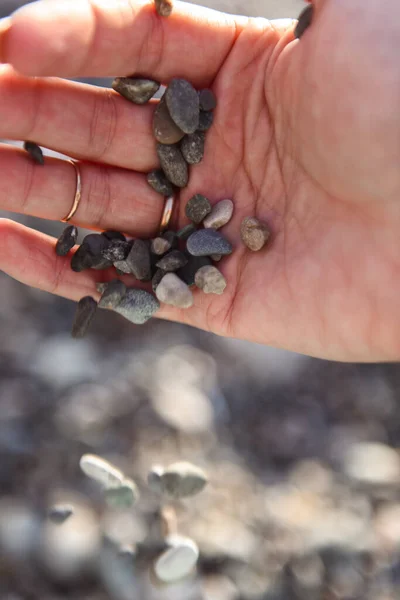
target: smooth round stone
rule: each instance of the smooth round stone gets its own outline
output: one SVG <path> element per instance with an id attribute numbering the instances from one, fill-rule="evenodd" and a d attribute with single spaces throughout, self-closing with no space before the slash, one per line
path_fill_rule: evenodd
<path id="1" fill-rule="evenodd" d="M 158 90 L 161 84 L 153 80 L 140 78 L 126 77 L 119 77 L 114 80 L 112 84 L 113 89 L 128 100 L 136 104 L 145 104 L 151 99 Z"/>
<path id="2" fill-rule="evenodd" d="M 204 154 L 205 134 L 202 132 L 197 131 L 197 132 L 185 136 L 181 143 L 181 151 L 187 163 L 191 165 L 198 164 L 203 160 Z"/>
<path id="3" fill-rule="evenodd" d="M 380 486 L 400 486 L 400 457 L 396 449 L 381 443 L 371 442 L 360 442 L 352 445 L 344 454 L 344 470 L 347 476 L 361 483 L 366 484 Z"/>
<path id="4" fill-rule="evenodd" d="M 79 465 L 81 469 L 87 476 L 101 484 L 106 488 L 121 485 L 124 479 L 123 473 L 109 462 L 96 455 L 90 454 L 86 454 L 81 457 Z"/>
<path id="5" fill-rule="evenodd" d="M 219 232 L 212 229 L 201 229 L 192 234 L 187 241 L 187 251 L 194 256 L 209 256 L 215 254 L 219 254 L 224 256 L 232 253 L 233 249 L 229 241 L 224 238 Z"/>
<path id="6" fill-rule="evenodd" d="M 73 323 L 72 328 L 72 337 L 76 339 L 80 339 L 84 337 L 95 315 L 97 308 L 97 303 L 91 296 L 86 296 L 79 301 L 75 314 Z"/>
<path id="7" fill-rule="evenodd" d="M 155 561 L 154 568 L 154 573 L 159 580 L 165 583 L 171 583 L 182 579 L 190 574 L 194 568 L 199 558 L 199 551 L 197 546 L 193 541 L 188 538 L 184 538 L 181 536 L 170 536 L 167 541 L 171 547 L 167 550 Z"/>
<path id="8" fill-rule="evenodd" d="M 199 123 L 199 97 L 197 92 L 190 82 L 183 79 L 172 79 L 165 93 L 166 102 L 170 116 L 177 126 L 186 134 L 194 133 L 198 127 Z"/>
<path id="9" fill-rule="evenodd" d="M 186 187 L 189 178 L 188 167 L 186 162 L 178 146 L 174 145 L 169 145 L 157 144 L 157 153 L 160 160 L 161 166 L 166 176 L 170 182 L 180 188 Z"/>
<path id="10" fill-rule="evenodd" d="M 158 286 L 164 276 L 165 276 L 166 272 L 161 269 L 157 269 L 155 273 L 152 278 L 152 288 L 154 293 L 155 293 Z"/>
<path id="11" fill-rule="evenodd" d="M 211 212 L 212 208 L 210 201 L 206 197 L 201 194 L 196 194 L 190 199 L 186 205 L 185 210 L 186 215 L 192 222 L 196 224 L 200 224 L 207 215 Z"/>
<path id="12" fill-rule="evenodd" d="M 211 111 L 200 111 L 199 120 L 198 131 L 203 132 L 208 131 L 211 127 L 213 123 L 214 117 L 214 113 Z"/>
<path id="13" fill-rule="evenodd" d="M 182 140 L 185 134 L 175 123 L 171 117 L 166 103 L 165 96 L 163 96 L 156 107 L 153 118 L 153 130 L 154 136 L 159 143 L 166 144 L 174 144 Z"/>
<path id="14" fill-rule="evenodd" d="M 43 153 L 40 147 L 35 143 L 30 141 L 26 141 L 23 146 L 35 163 L 36 163 L 42 166 L 44 165 L 44 158 Z"/>
<path id="15" fill-rule="evenodd" d="M 160 306 L 156 298 L 151 294 L 143 290 L 135 289 L 128 289 L 128 290 L 118 306 L 114 310 L 133 323 L 138 325 L 143 324 L 146 322 L 159 310 Z"/>
<path id="16" fill-rule="evenodd" d="M 172 14 L 173 5 L 171 0 L 154 0 L 157 13 L 161 16 L 164 17 L 168 17 Z"/>
<path id="17" fill-rule="evenodd" d="M 156 289 L 156 295 L 159 301 L 166 304 L 185 309 L 191 307 L 194 301 L 192 292 L 186 284 L 174 273 L 167 273 L 160 281 Z"/>
<path id="18" fill-rule="evenodd" d="M 130 267 L 130 271 L 139 281 L 147 281 L 151 280 L 151 261 L 149 245 L 144 241 L 139 239 L 135 240 L 129 254 L 126 259 L 126 263 Z"/>
<path id="19" fill-rule="evenodd" d="M 99 308 L 111 309 L 115 309 L 121 301 L 127 290 L 126 286 L 121 280 L 115 279 L 107 284 L 102 294 L 102 296 L 98 304 Z"/>
<path id="20" fill-rule="evenodd" d="M 217 230 L 227 224 L 231 219 L 233 214 L 234 206 L 232 200 L 228 199 L 224 199 L 215 204 L 212 208 L 211 212 L 206 217 L 203 222 L 204 227 L 213 229 Z"/>
<path id="21" fill-rule="evenodd" d="M 189 286 L 193 286 L 195 283 L 195 276 L 197 271 L 202 267 L 206 265 L 211 265 L 211 261 L 209 257 L 205 256 L 199 256 L 199 257 L 188 254 L 188 263 L 183 267 L 177 271 L 177 275 Z"/>
<path id="22" fill-rule="evenodd" d="M 161 169 L 156 169 L 147 174 L 147 181 L 152 188 L 157 192 L 167 197 L 173 195 L 173 189 L 171 184 Z"/>
<path id="23" fill-rule="evenodd" d="M 217 104 L 216 98 L 212 90 L 208 89 L 202 89 L 199 93 L 199 106 L 202 111 L 211 111 L 215 109 Z"/>
<path id="24" fill-rule="evenodd" d="M 175 271 L 184 266 L 188 261 L 187 257 L 183 253 L 178 250 L 173 250 L 167 254 L 160 260 L 156 264 L 156 266 L 164 271 L 171 272 Z"/>
<path id="25" fill-rule="evenodd" d="M 122 241 L 126 241 L 126 238 L 124 234 L 120 232 L 112 230 L 110 230 L 102 232 L 102 235 L 106 237 L 106 239 L 111 240 L 109 241 L 117 240 Z"/>
<path id="26" fill-rule="evenodd" d="M 57 241 L 55 251 L 58 256 L 66 256 L 76 243 L 78 235 L 78 229 L 74 226 L 67 226 L 61 234 Z"/>
<path id="27" fill-rule="evenodd" d="M 126 259 L 131 249 L 132 245 L 128 241 L 114 240 L 110 241 L 109 246 L 102 251 L 102 255 L 104 258 L 112 263 Z"/>
<path id="28" fill-rule="evenodd" d="M 109 507 L 123 509 L 132 507 L 137 501 L 139 497 L 139 493 L 136 484 L 131 479 L 125 478 L 121 484 L 107 488 L 105 492 L 105 499 Z"/>
<path id="29" fill-rule="evenodd" d="M 177 462 L 169 466 L 162 475 L 162 483 L 164 491 L 175 498 L 183 498 L 193 496 L 202 491 L 208 482 L 208 478 L 205 472 L 200 468 L 188 462 Z"/>
<path id="30" fill-rule="evenodd" d="M 270 236 L 270 231 L 267 225 L 255 217 L 246 217 L 242 222 L 240 232 L 243 243 L 252 251 L 259 251 L 265 246 Z"/>
<path id="31" fill-rule="evenodd" d="M 151 243 L 151 249 L 152 253 L 153 253 L 160 256 L 164 254 L 169 250 L 171 249 L 171 245 L 170 241 L 162 237 L 158 237 L 154 239 L 153 239 Z"/>
<path id="32" fill-rule="evenodd" d="M 195 276 L 195 283 L 198 288 L 202 289 L 205 294 L 216 294 L 221 295 L 224 291 L 227 284 L 225 279 L 221 272 L 214 266 L 205 266 L 200 268 L 197 272 Z"/>
<path id="33" fill-rule="evenodd" d="M 48 516 L 49 520 L 56 524 L 62 524 L 73 514 L 74 510 L 72 506 L 68 504 L 64 505 L 65 504 L 58 504 L 51 507 L 48 512 Z"/>

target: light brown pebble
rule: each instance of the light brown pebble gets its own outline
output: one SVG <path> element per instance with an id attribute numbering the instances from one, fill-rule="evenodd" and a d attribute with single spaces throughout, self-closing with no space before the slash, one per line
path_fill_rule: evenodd
<path id="1" fill-rule="evenodd" d="M 211 259 L 215 262 L 219 262 L 223 257 L 222 255 L 218 254 L 213 254 L 212 256 L 211 254 Z"/>
<path id="2" fill-rule="evenodd" d="M 157 298 L 160 302 L 180 308 L 190 308 L 193 304 L 193 294 L 187 285 L 174 273 L 167 273 L 161 280 L 156 289 L 156 294 Z"/>
<path id="3" fill-rule="evenodd" d="M 158 238 L 153 239 L 151 243 L 151 251 L 152 253 L 160 256 L 166 253 L 171 248 L 171 244 L 169 240 L 166 239 L 161 237 L 156 237 Z"/>
<path id="4" fill-rule="evenodd" d="M 166 17 L 170 16 L 172 12 L 173 6 L 171 0 L 155 0 L 155 5 L 157 13 L 161 16 Z"/>
<path id="5" fill-rule="evenodd" d="M 230 220 L 232 218 L 234 207 L 232 200 L 228 199 L 225 199 L 220 201 L 214 205 L 210 214 L 204 219 L 203 224 L 205 228 L 211 228 L 216 230 L 227 224 Z"/>
<path id="6" fill-rule="evenodd" d="M 243 243 L 252 251 L 259 251 L 265 246 L 270 236 L 270 231 L 267 225 L 255 217 L 246 217 L 242 222 L 240 232 Z"/>
<path id="7" fill-rule="evenodd" d="M 172 119 L 168 110 L 164 95 L 158 104 L 154 113 L 153 120 L 153 132 L 156 139 L 159 143 L 166 144 L 173 144 L 179 142 L 186 135 L 175 123 Z"/>
<path id="8" fill-rule="evenodd" d="M 154 95 L 158 91 L 160 84 L 154 80 L 131 77 L 117 77 L 112 84 L 113 89 L 132 103 L 141 105 L 147 103 Z"/>
<path id="9" fill-rule="evenodd" d="M 206 294 L 216 294 L 221 295 L 224 291 L 227 284 L 225 279 L 221 272 L 214 266 L 209 265 L 200 268 L 196 273 L 195 278 L 195 283 L 197 287 L 201 289 Z"/>

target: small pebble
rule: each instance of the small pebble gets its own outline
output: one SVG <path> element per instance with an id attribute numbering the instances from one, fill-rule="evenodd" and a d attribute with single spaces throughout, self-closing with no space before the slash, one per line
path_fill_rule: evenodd
<path id="1" fill-rule="evenodd" d="M 179 128 L 186 134 L 194 133 L 198 127 L 199 123 L 199 114 L 200 110 L 199 103 L 199 97 L 197 92 L 190 82 L 183 79 L 176 78 L 171 80 L 165 93 L 165 98 L 169 113 L 172 119 Z"/>
<path id="2" fill-rule="evenodd" d="M 188 254 L 188 263 L 183 267 L 177 271 L 177 275 L 189 286 L 195 285 L 195 276 L 198 270 L 202 267 L 207 265 L 211 265 L 211 261 L 209 257 L 205 256 L 201 256 L 199 257 Z"/>
<path id="3" fill-rule="evenodd" d="M 163 277 L 165 276 L 166 272 L 161 269 L 157 269 L 152 279 L 152 288 L 154 293 L 155 293 L 158 286 Z"/>
<path id="4" fill-rule="evenodd" d="M 101 294 L 103 294 L 109 284 L 108 282 L 99 282 L 101 283 L 96 283 L 96 290 Z"/>
<path id="5" fill-rule="evenodd" d="M 170 182 L 180 188 L 187 186 L 189 176 L 187 164 L 178 146 L 174 145 L 169 145 L 157 144 L 157 151 L 163 171 Z"/>
<path id="6" fill-rule="evenodd" d="M 171 184 L 161 169 L 156 169 L 147 174 L 147 181 L 152 188 L 157 192 L 167 197 L 173 195 L 173 188 Z"/>
<path id="7" fill-rule="evenodd" d="M 294 34 L 296 38 L 300 39 L 306 30 L 311 24 L 314 12 L 314 6 L 310 4 L 310 5 L 305 8 L 301 13 L 299 17 L 298 22 L 295 28 Z"/>
<path id="8" fill-rule="evenodd" d="M 115 240 L 126 241 L 126 236 L 122 233 L 117 231 L 109 230 L 110 231 L 105 231 L 101 234 L 104 236 L 109 240 L 111 241 Z"/>
<path id="9" fill-rule="evenodd" d="M 208 482 L 208 478 L 205 472 L 200 468 L 188 462 L 178 462 L 168 466 L 168 467 L 161 476 L 164 491 L 175 498 L 183 498 L 193 496 L 202 491 Z"/>
<path id="10" fill-rule="evenodd" d="M 130 266 L 127 262 L 127 260 L 121 260 L 123 261 L 118 261 L 114 262 L 114 266 L 116 270 L 118 275 L 120 275 L 131 274 L 131 270 Z"/>
<path id="11" fill-rule="evenodd" d="M 197 131 L 192 134 L 186 135 L 183 139 L 180 146 L 182 154 L 188 164 L 192 165 L 200 163 L 203 159 L 204 155 L 205 133 Z"/>
<path id="12" fill-rule="evenodd" d="M 131 250 L 126 260 L 126 262 L 134 276 L 141 281 L 149 281 L 151 278 L 151 265 L 150 250 L 148 244 L 144 241 L 139 239 L 134 242 Z"/>
<path id="13" fill-rule="evenodd" d="M 159 310 L 160 306 L 156 298 L 151 294 L 143 290 L 135 289 L 129 289 L 118 306 L 114 310 L 133 323 L 140 325 L 146 322 Z"/>
<path id="14" fill-rule="evenodd" d="M 71 225 L 66 227 L 61 234 L 57 241 L 55 249 L 57 256 L 66 256 L 76 243 L 78 235 L 78 230 L 76 227 Z"/>
<path id="15" fill-rule="evenodd" d="M 176 232 L 168 230 L 167 231 L 163 233 L 161 237 L 169 241 L 171 245 L 171 249 L 175 249 L 179 247 L 179 238 Z"/>
<path id="16" fill-rule="evenodd" d="M 154 239 L 153 239 L 151 243 L 151 252 L 157 255 L 163 255 L 171 249 L 171 242 L 168 240 L 162 237 L 158 237 Z"/>
<path id="17" fill-rule="evenodd" d="M 188 260 L 186 256 L 181 251 L 177 250 L 173 250 L 167 254 L 160 260 L 156 264 L 156 266 L 164 271 L 171 272 L 175 271 L 187 264 Z"/>
<path id="18" fill-rule="evenodd" d="M 110 487 L 105 490 L 105 499 L 108 505 L 113 508 L 123 509 L 130 508 L 136 503 L 139 497 L 138 488 L 132 479 L 125 478 L 120 485 Z"/>
<path id="19" fill-rule="evenodd" d="M 211 111 L 200 111 L 199 120 L 198 131 L 203 132 L 208 131 L 211 127 L 213 123 L 214 117 L 214 113 Z"/>
<path id="20" fill-rule="evenodd" d="M 244 244 L 252 251 L 259 251 L 265 246 L 270 236 L 270 231 L 267 225 L 255 217 L 246 217 L 242 222 L 240 230 L 241 238 Z"/>
<path id="21" fill-rule="evenodd" d="M 165 144 L 174 144 L 182 140 L 185 134 L 176 124 L 171 117 L 166 104 L 165 96 L 163 96 L 156 107 L 153 118 L 153 131 L 155 139 L 160 143 Z"/>
<path id="22" fill-rule="evenodd" d="M 223 258 L 222 255 L 218 254 L 213 254 L 212 253 L 211 258 L 214 262 L 218 262 Z"/>
<path id="23" fill-rule="evenodd" d="M 199 550 L 196 544 L 190 539 L 179 536 L 169 536 L 168 540 L 171 547 L 167 550 L 155 561 L 154 568 L 154 573 L 159 580 L 165 583 L 171 583 L 182 579 L 190 574 L 194 568 L 199 558 Z"/>
<path id="24" fill-rule="evenodd" d="M 107 248 L 102 251 L 102 256 L 106 259 L 113 263 L 119 261 L 126 260 L 127 257 L 133 245 L 130 242 L 118 240 L 112 240 Z"/>
<path id="25" fill-rule="evenodd" d="M 83 240 L 81 245 L 71 258 L 71 267 L 73 271 L 80 272 L 86 269 L 91 268 L 100 267 L 106 263 L 110 266 L 109 261 L 105 260 L 103 256 L 103 251 L 112 243 L 106 237 L 101 234 L 88 234 Z"/>
<path id="26" fill-rule="evenodd" d="M 49 520 L 56 524 L 62 524 L 73 514 L 74 510 L 71 505 L 66 505 L 58 504 L 60 505 L 55 505 L 48 510 L 48 516 Z"/>
<path id="27" fill-rule="evenodd" d="M 173 5 L 171 0 L 154 0 L 157 13 L 161 16 L 164 17 L 168 17 L 172 14 Z"/>
<path id="28" fill-rule="evenodd" d="M 224 291 L 227 284 L 225 279 L 221 272 L 214 266 L 205 266 L 200 268 L 197 272 L 195 276 L 195 283 L 198 288 L 202 289 L 205 294 L 216 294 L 221 295 Z"/>
<path id="29" fill-rule="evenodd" d="M 201 111 L 211 111 L 215 109 L 217 104 L 216 98 L 212 90 L 208 89 L 204 89 L 199 92 L 199 103 Z"/>
<path id="30" fill-rule="evenodd" d="M 124 479 L 124 474 L 116 467 L 104 459 L 96 455 L 90 454 L 85 454 L 81 457 L 79 465 L 84 474 L 98 482 L 106 488 L 113 487 L 121 485 Z"/>
<path id="31" fill-rule="evenodd" d="M 210 202 L 206 197 L 201 194 L 196 194 L 190 199 L 186 205 L 185 210 L 186 215 L 192 222 L 196 224 L 200 224 L 207 215 L 211 212 L 212 208 Z"/>
<path id="32" fill-rule="evenodd" d="M 72 327 L 72 337 L 78 339 L 83 338 L 85 335 L 93 319 L 97 309 L 97 304 L 95 300 L 90 296 L 86 296 L 79 301 L 75 314 L 74 321 Z"/>
<path id="33" fill-rule="evenodd" d="M 180 308 L 190 308 L 193 304 L 193 294 L 187 285 L 174 273 L 167 273 L 159 283 L 156 289 L 156 296 L 160 302 Z"/>
<path id="34" fill-rule="evenodd" d="M 121 280 L 115 279 L 106 284 L 106 287 L 98 304 L 100 308 L 110 309 L 114 309 L 118 306 L 121 301 L 127 290 L 126 286 Z"/>
<path id="35" fill-rule="evenodd" d="M 228 223 L 232 217 L 234 208 L 233 202 L 229 199 L 225 199 L 220 201 L 213 206 L 210 214 L 206 216 L 203 222 L 204 227 L 213 229 L 217 230 Z"/>
<path id="36" fill-rule="evenodd" d="M 43 153 L 41 149 L 36 143 L 28 141 L 26 141 L 23 146 L 26 151 L 27 151 L 34 162 L 40 165 L 44 165 L 44 158 Z"/>
<path id="37" fill-rule="evenodd" d="M 219 254 L 224 256 L 232 253 L 233 249 L 229 241 L 224 238 L 219 232 L 212 229 L 201 229 L 192 234 L 187 241 L 187 251 L 194 256 L 209 256 L 215 254 Z"/>
<path id="38" fill-rule="evenodd" d="M 147 79 L 128 77 L 117 77 L 112 84 L 112 88 L 126 99 L 136 104 L 145 104 L 153 97 L 160 87 L 159 83 L 153 80 Z"/>

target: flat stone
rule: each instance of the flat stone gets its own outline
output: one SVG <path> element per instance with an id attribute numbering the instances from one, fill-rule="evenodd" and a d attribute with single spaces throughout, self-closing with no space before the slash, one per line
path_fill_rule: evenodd
<path id="1" fill-rule="evenodd" d="M 186 135 L 183 139 L 180 146 L 182 154 L 188 164 L 192 165 L 200 163 L 203 159 L 204 155 L 205 133 L 197 131 L 192 134 Z"/>
<path id="2" fill-rule="evenodd" d="M 108 461 L 96 455 L 90 454 L 84 454 L 80 460 L 79 465 L 84 474 L 90 478 L 96 481 L 106 488 L 120 486 L 125 478 L 122 472 Z"/>
<path id="3" fill-rule="evenodd" d="M 198 270 L 202 267 L 207 265 L 211 265 L 211 259 L 207 256 L 193 256 L 187 253 L 188 259 L 188 263 L 183 267 L 177 271 L 177 275 L 189 286 L 195 285 L 195 276 Z"/>
<path id="4" fill-rule="evenodd" d="M 203 266 L 198 270 L 195 276 L 195 283 L 198 288 L 202 289 L 205 294 L 216 294 L 221 295 L 224 291 L 227 284 L 225 279 L 221 272 L 214 266 Z"/>
<path id="5" fill-rule="evenodd" d="M 129 266 L 133 275 L 140 281 L 149 281 L 151 278 L 151 265 L 150 250 L 149 245 L 144 241 L 139 239 L 134 241 L 132 248 L 126 260 L 126 262 Z"/>
<path id="6" fill-rule="evenodd" d="M 154 0 L 157 13 L 161 16 L 164 17 L 169 17 L 171 14 L 173 9 L 173 5 L 171 0 Z"/>
<path id="7" fill-rule="evenodd" d="M 189 224 L 185 226 L 177 232 L 177 235 L 180 240 L 185 241 L 197 230 L 196 226 L 192 223 Z"/>
<path id="8" fill-rule="evenodd" d="M 177 126 L 186 134 L 194 133 L 198 127 L 199 123 L 199 97 L 197 92 L 190 82 L 183 79 L 176 78 L 171 80 L 165 93 L 166 102 L 170 116 Z"/>
<path id="9" fill-rule="evenodd" d="M 132 103 L 141 105 L 146 103 L 153 97 L 160 87 L 160 83 L 153 80 L 140 78 L 128 77 L 119 77 L 113 80 L 112 86 L 114 90 Z"/>
<path id="10" fill-rule="evenodd" d="M 205 228 L 211 228 L 217 230 L 228 223 L 231 219 L 233 214 L 234 206 L 233 201 L 229 199 L 225 199 L 220 201 L 213 206 L 210 214 L 204 219 L 203 224 Z"/>
<path id="11" fill-rule="evenodd" d="M 169 145 L 157 144 L 157 153 L 160 160 L 161 166 L 166 176 L 170 182 L 180 188 L 187 186 L 189 176 L 187 164 L 178 146 L 174 145 Z"/>
<path id="12" fill-rule="evenodd" d="M 66 256 L 71 249 L 73 248 L 76 243 L 78 235 L 78 230 L 76 227 L 71 225 L 66 227 L 61 234 L 57 241 L 55 251 L 58 256 Z"/>
<path id="13" fill-rule="evenodd" d="M 106 231 L 102 232 L 102 235 L 106 237 L 106 239 L 110 240 L 111 241 L 115 240 L 126 241 L 126 238 L 124 234 L 120 232 L 112 230 L 108 230 L 110 231 Z"/>
<path id="14" fill-rule="evenodd" d="M 167 273 L 161 269 L 157 269 L 157 270 L 153 276 L 152 281 L 152 286 L 153 292 L 156 292 L 156 290 L 160 282 L 165 275 Z"/>
<path id="15" fill-rule="evenodd" d="M 102 252 L 109 246 L 110 242 L 106 237 L 101 234 L 89 234 L 84 239 L 81 245 L 71 258 L 71 267 L 73 271 L 80 272 L 86 269 L 103 265 L 105 262 Z"/>
<path id="16" fill-rule="evenodd" d="M 143 324 L 149 320 L 159 309 L 160 305 L 156 298 L 151 294 L 143 290 L 135 289 L 129 289 L 118 306 L 114 310 L 123 316 L 134 324 Z"/>
<path id="17" fill-rule="evenodd" d="M 270 231 L 267 225 L 255 217 L 246 217 L 242 222 L 240 232 L 243 243 L 252 251 L 259 251 L 265 246 L 270 236 Z"/>
<path id="18" fill-rule="evenodd" d="M 201 194 L 196 194 L 190 199 L 186 205 L 185 210 L 186 215 L 192 222 L 196 224 L 200 224 L 207 215 L 211 212 L 212 208 L 210 201 L 206 197 Z"/>
<path id="19" fill-rule="evenodd" d="M 302 11 L 299 17 L 298 22 L 295 28 L 294 34 L 296 38 L 300 39 L 306 30 L 311 25 L 314 13 L 314 5 L 309 5 Z"/>
<path id="20" fill-rule="evenodd" d="M 132 246 L 130 242 L 118 240 L 112 240 L 109 245 L 102 252 L 102 256 L 106 259 L 113 263 L 119 261 L 126 260 L 127 257 L 131 250 Z"/>
<path id="21" fill-rule="evenodd" d="M 78 339 L 83 338 L 85 335 L 93 319 L 97 309 L 97 303 L 91 296 L 86 296 L 79 301 L 76 311 L 72 327 L 72 337 Z"/>
<path id="22" fill-rule="evenodd" d="M 202 89 L 199 93 L 199 106 L 202 111 L 211 111 L 215 109 L 217 104 L 216 98 L 212 90 L 208 89 Z"/>
<path id="23" fill-rule="evenodd" d="M 178 536 L 170 536 L 169 541 L 170 548 L 160 555 L 154 564 L 154 572 L 158 580 L 165 583 L 170 583 L 178 581 L 188 576 L 193 570 L 199 558 L 199 551 L 197 546 L 192 540 Z M 177 537 L 175 542 L 172 541 L 172 537 Z"/>
<path id="24" fill-rule="evenodd" d="M 163 490 L 171 496 L 175 498 L 184 498 L 196 495 L 204 489 L 208 481 L 208 478 L 204 470 L 188 462 L 178 462 L 170 465 L 161 475 Z"/>
<path id="25" fill-rule="evenodd" d="M 219 232 L 212 229 L 201 229 L 192 234 L 187 241 L 187 251 L 194 256 L 209 256 L 215 254 L 219 254 L 224 256 L 232 253 L 233 249 L 229 241 L 224 238 Z"/>
<path id="26" fill-rule="evenodd" d="M 171 272 L 175 271 L 187 264 L 188 260 L 184 253 L 178 250 L 172 250 L 156 263 L 156 266 L 164 271 Z"/>
<path id="27" fill-rule="evenodd" d="M 139 491 L 134 481 L 130 479 L 125 478 L 120 485 L 110 487 L 105 490 L 105 497 L 106 503 L 113 508 L 122 509 L 131 508 L 136 503 L 139 498 Z"/>
<path id="28" fill-rule="evenodd" d="M 198 129 L 198 131 L 203 132 L 208 131 L 211 127 L 213 123 L 214 119 L 214 113 L 211 111 L 200 111 Z"/>
<path id="29" fill-rule="evenodd" d="M 171 117 L 166 103 L 165 96 L 163 96 L 156 107 L 153 118 L 153 132 L 154 136 L 159 143 L 166 144 L 174 144 L 178 142 L 183 138 L 185 134 L 176 124 Z"/>
<path id="30" fill-rule="evenodd" d="M 147 174 L 147 181 L 152 188 L 157 192 L 161 194 L 166 197 L 173 195 L 173 188 L 171 184 L 161 169 L 156 169 Z"/>
<path id="31" fill-rule="evenodd" d="M 175 249 L 179 247 L 179 238 L 176 232 L 169 230 L 167 230 L 167 231 L 163 233 L 161 237 L 169 241 L 171 245 L 171 249 Z"/>
<path id="32" fill-rule="evenodd" d="M 155 254 L 160 256 L 164 254 L 170 250 L 171 248 L 171 242 L 168 240 L 162 237 L 158 237 L 154 239 L 153 239 L 151 243 L 151 251 Z"/>
<path id="33" fill-rule="evenodd" d="M 121 301 L 127 290 L 126 285 L 121 281 L 116 279 L 109 282 L 106 286 L 98 305 L 100 308 L 111 309 L 115 309 Z"/>
<path id="34" fill-rule="evenodd" d="M 44 158 L 43 153 L 41 149 L 36 143 L 28 141 L 27 141 L 25 142 L 24 143 L 24 148 L 28 153 L 34 162 L 38 164 L 43 166 L 44 164 Z"/>
<path id="35" fill-rule="evenodd" d="M 180 308 L 190 308 L 193 304 L 193 294 L 187 285 L 174 273 L 167 273 L 159 283 L 156 289 L 156 296 L 160 302 Z"/>
<path id="36" fill-rule="evenodd" d="M 48 517 L 50 521 L 56 524 L 62 524 L 73 514 L 74 510 L 72 506 L 68 504 L 64 505 L 65 504 L 58 504 L 51 507 L 48 512 Z"/>

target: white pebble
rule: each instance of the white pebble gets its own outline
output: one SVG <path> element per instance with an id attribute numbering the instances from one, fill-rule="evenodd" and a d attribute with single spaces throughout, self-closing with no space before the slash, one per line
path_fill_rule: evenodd
<path id="1" fill-rule="evenodd" d="M 110 463 L 107 461 L 95 455 L 85 454 L 80 458 L 80 468 L 87 476 L 97 481 L 107 488 L 121 485 L 124 479 L 124 474 Z"/>
<path id="2" fill-rule="evenodd" d="M 197 546 L 191 539 L 180 536 L 170 536 L 167 541 L 171 547 L 162 554 L 156 561 L 154 567 L 154 571 L 158 579 L 165 583 L 171 583 L 180 580 L 189 575 L 195 566 L 199 557 L 199 551 Z"/>
<path id="3" fill-rule="evenodd" d="M 174 273 L 167 273 L 161 280 L 156 289 L 156 294 L 157 298 L 160 302 L 180 308 L 190 308 L 193 304 L 193 294 L 187 285 Z"/>
<path id="4" fill-rule="evenodd" d="M 210 265 L 207 265 L 202 267 L 196 272 L 195 277 L 195 283 L 198 288 L 202 289 L 205 294 L 216 294 L 221 295 L 224 291 L 227 284 L 225 279 L 221 272 L 214 266 Z"/>
<path id="5" fill-rule="evenodd" d="M 211 213 L 207 215 L 203 222 L 204 227 L 207 228 L 218 229 L 227 224 L 230 220 L 232 218 L 234 207 L 232 200 L 226 199 L 222 200 L 213 206 Z"/>

